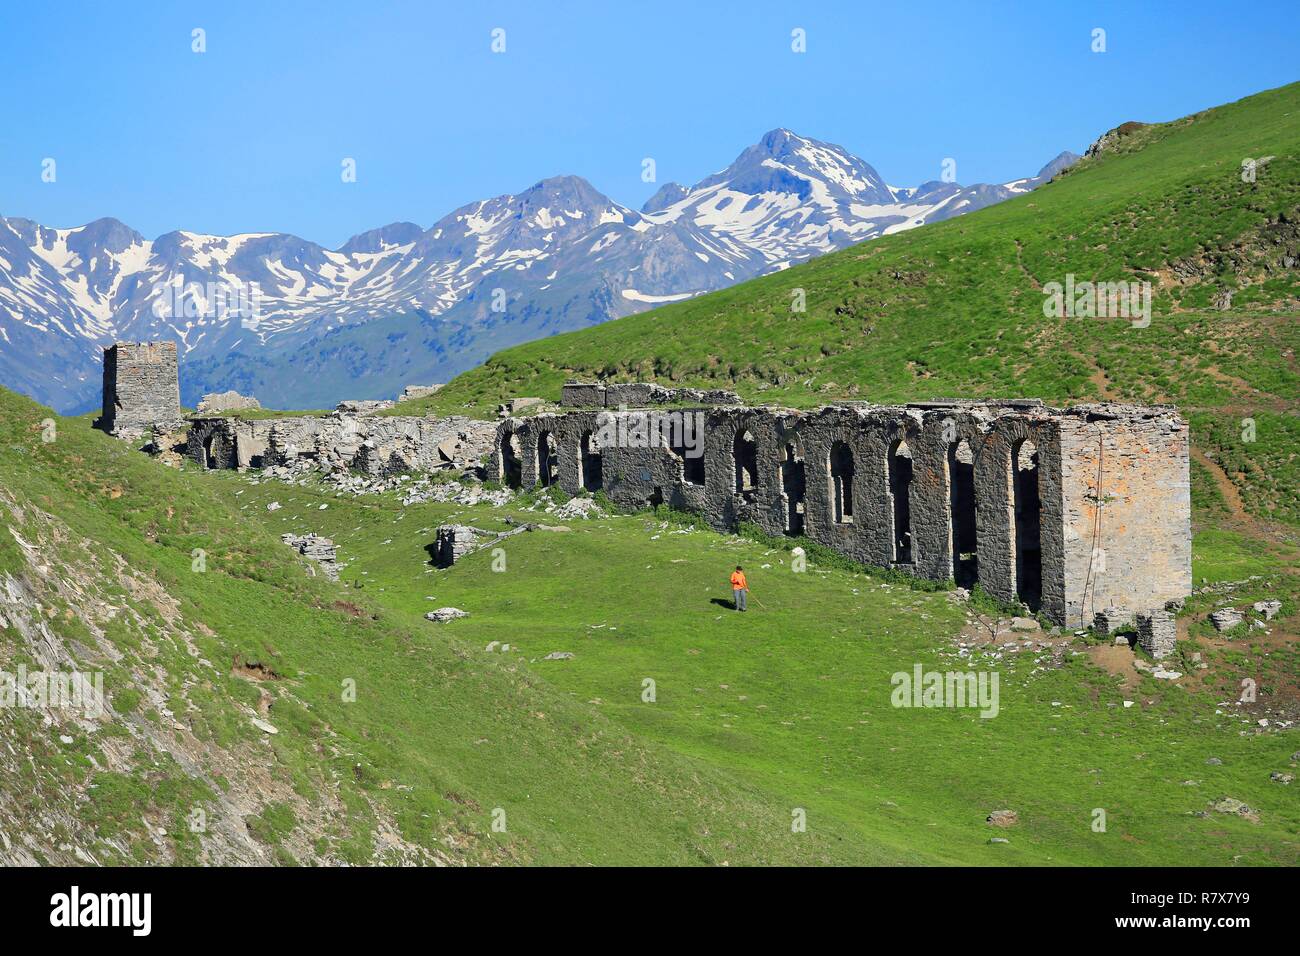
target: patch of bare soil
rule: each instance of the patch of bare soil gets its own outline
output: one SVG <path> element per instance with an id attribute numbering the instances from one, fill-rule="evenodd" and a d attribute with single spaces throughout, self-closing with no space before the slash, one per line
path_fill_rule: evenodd
<path id="1" fill-rule="evenodd" d="M 261 662 L 243 662 L 237 654 L 230 675 L 258 682 L 280 680 L 282 676 Z"/>
<path id="2" fill-rule="evenodd" d="M 1092 663 L 1101 668 L 1108 674 L 1122 678 L 1123 688 L 1126 692 L 1135 690 L 1140 682 L 1140 676 L 1134 664 L 1134 654 L 1131 648 L 1124 644 L 1111 644 L 1088 645 L 1086 652 Z"/>

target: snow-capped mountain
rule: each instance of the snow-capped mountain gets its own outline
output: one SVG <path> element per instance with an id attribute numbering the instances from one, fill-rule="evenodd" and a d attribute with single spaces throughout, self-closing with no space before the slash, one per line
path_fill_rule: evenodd
<path id="1" fill-rule="evenodd" d="M 85 411 L 98 402 L 100 347 L 115 340 L 175 339 L 181 349 L 183 400 L 192 404 L 203 391 L 238 387 L 277 407 L 327 407 L 342 398 L 391 396 L 405 382 L 443 380 L 507 346 L 698 295 L 861 241 L 969 212 L 1033 189 L 1079 157 L 1064 152 L 1033 177 L 995 186 L 932 182 L 909 188 L 890 187 L 871 166 L 840 148 L 778 129 L 743 151 L 733 164 L 690 187 L 667 183 L 638 212 L 620 205 L 574 175 L 545 179 L 520 194 L 469 203 L 425 229 L 411 222 L 394 223 L 356 236 L 335 251 L 286 234 L 260 233 L 225 237 L 173 231 L 150 241 L 115 219 L 101 219 L 76 229 L 52 229 L 22 218 L 0 218 L 0 382 L 66 411 Z"/>

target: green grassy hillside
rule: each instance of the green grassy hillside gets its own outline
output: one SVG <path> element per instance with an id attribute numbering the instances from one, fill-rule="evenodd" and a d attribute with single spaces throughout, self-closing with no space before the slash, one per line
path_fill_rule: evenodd
<path id="1" fill-rule="evenodd" d="M 111 711 L 95 720 L 47 707 L 0 706 L 0 863 L 950 863 L 1295 865 L 1300 862 L 1300 814 L 1295 801 L 1300 713 L 1297 366 L 1300 85 L 1167 124 L 1134 129 L 1113 148 L 1031 195 L 956 220 L 881 239 L 727 291 L 501 353 L 431 398 L 401 408 L 484 412 L 511 395 L 556 396 L 566 377 L 644 378 L 736 388 L 749 399 L 805 406 L 837 399 L 891 400 L 981 394 L 1178 401 L 1193 424 L 1194 594 L 1179 619 L 1178 682 L 1154 679 L 1139 654 L 1072 633 L 988 631 L 998 609 L 883 578 L 822 555 L 796 574 L 786 542 L 715 534 L 665 512 L 560 521 L 549 498 L 527 493 L 501 506 L 403 502 L 400 491 L 353 497 L 316 482 L 292 485 L 248 475 L 171 469 L 89 428 L 0 389 L 0 669 L 101 671 Z M 1156 289 L 1153 322 L 1044 317 L 1042 285 L 1149 277 Z M 922 668 L 997 671 L 1000 713 L 892 707 L 892 674 Z M 444 571 L 430 565 L 433 528 L 449 519 L 489 529 L 543 523 Z M 1208 611 L 1273 597 L 1284 605 L 1267 630 L 1212 633 Z M 280 542 L 282 532 L 328 534 L 345 566 L 334 583 Z M 726 572 L 738 562 L 750 571 L 754 610 L 741 616 L 726 608 Z M 446 604 L 468 610 L 467 619 L 433 625 L 422 615 Z M 984 821 L 994 809 L 1015 809 L 1020 822 L 1003 832 Z M 1266 158 L 1253 184 L 1241 181 L 1241 160 Z M 1239 700 L 1248 678 L 1258 699 Z M 800 289 L 808 311 L 790 311 Z"/>
<path id="2" fill-rule="evenodd" d="M 1103 398 L 1178 403 L 1193 420 L 1196 444 L 1224 465 L 1256 514 L 1300 523 L 1300 467 L 1297 463 L 1300 314 L 1300 83 L 1178 120 L 1142 128 L 1033 193 L 959 218 L 872 241 L 755 281 L 592 328 L 505 350 L 421 404 L 445 411 L 488 410 L 515 394 L 558 398 L 560 383 L 569 378 L 643 379 L 736 389 L 748 400 L 806 406 L 842 399 L 890 401 L 959 396 L 1026 395 L 1057 403 Z M 1151 281 L 1154 315 L 1145 329 L 1123 319 L 1045 318 L 1043 285 L 1075 281 Z M 1243 181 L 1243 160 L 1266 158 L 1251 183 Z M 1254 420 L 1254 442 L 1240 440 L 1246 418 Z M 806 312 L 791 311 L 798 295 L 806 299 Z"/>
<path id="3" fill-rule="evenodd" d="M 247 475 L 170 469 L 87 427 L 0 391 L 0 670 L 43 663 L 104 672 L 112 714 L 88 724 L 58 711 L 0 708 L 0 828 L 14 841 L 5 862 L 844 863 L 1297 864 L 1299 818 L 1290 789 L 1269 774 L 1295 771 L 1295 734 L 1258 726 L 1261 717 L 1294 719 L 1296 647 L 1275 635 L 1231 642 L 1199 637 L 1181 646 L 1177 666 L 1190 669 L 1193 651 L 1211 663 L 1186 687 L 1155 680 L 1071 634 L 1000 635 L 991 644 L 977 617 L 945 593 L 913 589 L 831 561 L 795 574 L 786 546 L 701 530 L 661 515 L 612 515 L 561 524 L 530 494 L 499 507 L 403 502 L 399 493 L 351 497 L 320 484 L 291 485 Z M 1297 554 L 1223 529 L 1197 542 L 1197 579 L 1234 582 L 1242 599 L 1281 595 L 1294 613 Z M 891 675 L 914 667 L 998 670 L 1001 712 L 988 721 L 967 710 L 893 708 Z M 506 539 L 503 568 L 487 550 L 442 571 L 429 564 L 433 527 L 449 519 L 500 530 L 526 520 L 546 527 Z M 341 545 L 342 581 L 328 582 L 278 540 L 287 531 L 326 533 Z M 750 569 L 755 609 L 743 617 L 725 607 L 727 569 L 738 562 Z M 1227 705 L 1244 673 L 1260 681 L 1259 705 Z M 422 615 L 445 604 L 467 609 L 469 618 L 438 626 Z M 1006 807 L 1021 815 L 1011 831 L 993 830 L 984 817 Z M 1249 805 L 1250 817 L 1211 809 L 1225 795 Z M 189 826 L 196 807 L 207 814 L 203 833 Z M 806 832 L 791 831 L 795 812 L 806 813 Z M 506 832 L 491 829 L 495 811 L 505 811 Z M 1096 809 L 1106 810 L 1106 831 L 1093 830 Z"/>
<path id="4" fill-rule="evenodd" d="M 851 848 L 829 827 L 798 842 L 788 839 L 789 810 L 736 776 L 635 738 L 596 709 L 530 672 L 514 658 L 493 657 L 413 613 L 386 608 L 379 588 L 345 588 L 315 576 L 277 536 L 240 508 L 245 492 L 201 474 L 177 472 L 89 428 L 89 418 L 65 419 L 0 388 L 0 670 L 102 671 L 111 714 L 87 723 L 70 711 L 0 707 L 0 831 L 7 834 L 3 862 L 404 862 L 673 863 L 844 862 Z M 427 538 L 415 534 L 418 519 L 393 517 L 386 528 L 418 562 Z M 202 835 L 189 826 L 195 808 L 207 817 Z M 505 810 L 506 832 L 491 829 L 495 809 Z"/>
<path id="5" fill-rule="evenodd" d="M 1174 667 L 1191 670 L 1193 652 L 1212 663 L 1187 688 L 1142 675 L 1129 664 L 1133 654 L 1062 635 L 1002 633 L 992 645 L 947 593 L 918 590 L 829 562 L 795 573 L 785 543 L 721 535 L 653 513 L 563 521 L 542 511 L 547 499 L 526 496 L 501 509 L 435 504 L 402 505 L 394 495 L 342 499 L 323 489 L 270 482 L 251 487 L 237 475 L 217 477 L 248 515 L 266 515 L 271 528 L 332 536 L 352 563 L 342 578 L 415 624 L 428 607 L 451 604 L 471 614 L 445 627 L 482 657 L 491 641 L 509 643 L 518 666 L 645 740 L 732 776 L 760 793 L 785 816 L 785 840 L 824 831 L 853 862 L 932 864 L 1293 864 L 1300 862 L 1299 817 L 1290 788 L 1269 779 L 1272 772 L 1294 772 L 1295 734 L 1261 730 L 1258 718 L 1292 713 L 1300 651 L 1275 636 L 1232 643 L 1208 639 L 1184 643 Z M 1258 548 L 1238 534 L 1223 532 L 1196 545 L 1196 576 L 1214 583 L 1260 574 L 1266 578 L 1237 591 L 1245 599 L 1284 595 L 1290 613 L 1299 584 L 1295 548 Z M 891 706 L 891 676 L 919 664 L 928 669 L 996 669 L 1000 674 L 1001 711 L 989 720 L 972 711 L 899 709 Z M 556 528 L 516 535 L 445 570 L 431 570 L 426 548 L 435 525 L 449 519 L 499 531 L 508 519 Z M 728 608 L 727 573 L 738 562 L 750 573 L 752 611 L 743 617 Z M 1262 686 L 1260 708 L 1224 704 L 1245 672 Z M 1213 812 L 1208 805 L 1228 794 L 1258 811 L 1258 821 Z M 1000 807 L 1017 809 L 1022 822 L 1009 832 L 992 829 L 984 817 Z M 808 834 L 787 832 L 794 808 L 807 812 Z M 1091 829 L 1098 808 L 1106 810 L 1106 832 Z M 1109 670 L 1110 653 L 1120 654 L 1125 666 Z M 654 701 L 645 700 L 646 679 L 654 681 Z M 572 653 L 572 660 L 545 660 L 553 652 Z"/>

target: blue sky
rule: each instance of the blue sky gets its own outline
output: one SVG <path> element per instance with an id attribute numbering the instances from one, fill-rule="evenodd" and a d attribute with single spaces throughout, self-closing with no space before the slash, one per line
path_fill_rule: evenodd
<path id="1" fill-rule="evenodd" d="M 724 166 L 765 131 L 780 126 L 849 148 L 898 186 L 939 178 L 944 157 L 955 158 L 959 182 L 1002 181 L 1030 174 L 1063 148 L 1080 151 L 1097 135 L 1127 119 L 1164 120 L 1295 81 L 1300 37 L 1294 2 L 1071 4 L 796 2 L 438 3 L 391 0 L 229 3 L 6 3 L 0 10 L 0 55 L 7 77 L 0 137 L 0 213 L 66 227 L 113 215 L 151 238 L 176 228 L 215 233 L 285 231 L 334 247 L 355 233 L 400 219 L 427 225 L 466 201 L 523 190 L 543 176 L 580 174 L 614 199 L 635 207 L 668 179 L 689 184 Z M 341 162 L 350 156 L 357 163 L 357 182 L 341 182 Z M 644 157 L 656 160 L 658 183 L 641 182 Z M 791 30 L 806 30 L 807 53 L 791 52 Z M 191 52 L 193 28 L 206 30 L 206 53 Z M 1106 30 L 1106 53 L 1091 52 L 1093 28 Z M 42 161 L 56 159 L 56 182 L 41 182 Z M 505 29 L 505 53 L 491 52 L 492 29 Z"/>

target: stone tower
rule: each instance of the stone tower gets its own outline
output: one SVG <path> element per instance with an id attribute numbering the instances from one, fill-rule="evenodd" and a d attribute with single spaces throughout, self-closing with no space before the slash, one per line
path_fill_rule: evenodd
<path id="1" fill-rule="evenodd" d="M 143 434 L 154 424 L 175 422 L 181 420 L 178 373 L 178 354 L 175 342 L 164 341 L 143 343 L 118 342 L 104 350 L 102 416 L 97 424 L 106 432 L 123 436 Z"/>

